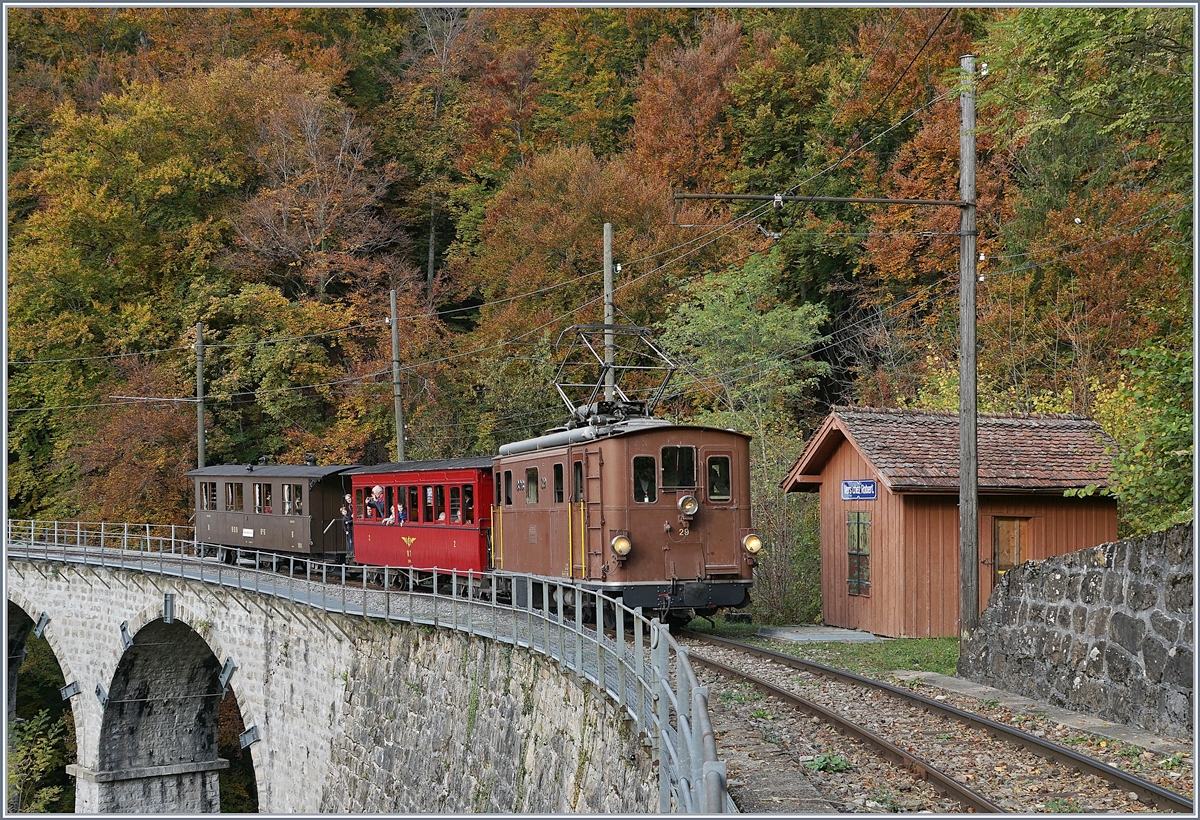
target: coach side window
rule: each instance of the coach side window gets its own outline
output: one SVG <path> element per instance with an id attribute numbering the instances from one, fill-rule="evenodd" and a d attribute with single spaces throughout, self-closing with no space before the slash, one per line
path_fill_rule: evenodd
<path id="1" fill-rule="evenodd" d="M 463 485 L 462 490 L 462 523 L 467 524 L 474 524 L 474 504 L 473 491 L 474 489 L 472 485 Z"/>
<path id="2" fill-rule="evenodd" d="M 731 501 L 730 460 L 729 456 L 709 456 L 708 463 L 708 496 L 710 501 Z"/>
<path id="3" fill-rule="evenodd" d="M 299 515 L 302 511 L 302 485 L 285 483 L 281 485 L 283 512 L 284 515 Z"/>
<path id="4" fill-rule="evenodd" d="M 583 484 L 583 465 L 582 461 L 575 461 L 573 465 L 573 502 L 582 502 L 584 493 Z"/>
<path id="5" fill-rule="evenodd" d="M 270 514 L 272 511 L 272 485 L 267 483 L 256 483 L 252 484 L 254 499 L 254 511 L 258 514 Z"/>
<path id="6" fill-rule="evenodd" d="M 409 520 L 414 522 L 418 520 L 420 504 L 420 491 L 419 486 L 415 485 L 408 486 L 408 512 Z"/>
<path id="7" fill-rule="evenodd" d="M 564 496 L 564 471 L 562 463 L 556 463 L 553 468 L 554 480 L 554 503 L 562 503 Z"/>
<path id="8" fill-rule="evenodd" d="M 243 483 L 225 483 L 225 507 L 226 511 L 237 512 L 243 511 L 244 507 L 243 494 Z"/>
<path id="9" fill-rule="evenodd" d="M 216 511 L 217 507 L 217 486 L 216 482 L 200 482 L 201 498 L 202 510 Z"/>
<path id="10" fill-rule="evenodd" d="M 634 501 L 638 503 L 652 503 L 656 501 L 657 497 L 656 476 L 657 478 L 655 459 L 651 456 L 635 456 L 633 462 Z"/>

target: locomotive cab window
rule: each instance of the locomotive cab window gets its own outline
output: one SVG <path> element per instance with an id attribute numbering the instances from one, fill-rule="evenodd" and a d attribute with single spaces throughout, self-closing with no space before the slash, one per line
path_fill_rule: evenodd
<path id="1" fill-rule="evenodd" d="M 695 455 L 695 448 L 688 446 L 666 446 L 661 449 L 662 463 L 662 478 L 661 485 L 664 489 L 684 487 L 691 488 L 696 486 Z"/>
<path id="2" fill-rule="evenodd" d="M 730 457 L 725 455 L 709 457 L 707 462 L 708 468 L 708 496 L 710 501 L 723 502 L 731 500 Z"/>
<path id="3" fill-rule="evenodd" d="M 583 465 L 582 461 L 575 461 L 573 465 L 573 495 L 572 500 L 575 502 L 582 502 L 584 493 L 583 484 Z"/>
<path id="4" fill-rule="evenodd" d="M 564 469 L 562 463 L 557 463 L 553 465 L 554 483 L 554 503 L 562 503 L 564 498 Z"/>
<path id="5" fill-rule="evenodd" d="M 537 504 L 539 499 L 538 474 L 538 468 L 526 468 L 526 504 Z"/>
<path id="6" fill-rule="evenodd" d="M 512 471 L 506 470 L 504 473 L 504 506 L 511 506 L 513 502 Z"/>
<path id="7" fill-rule="evenodd" d="M 634 501 L 638 503 L 654 503 L 657 499 L 657 490 L 656 483 L 657 473 L 655 459 L 651 456 L 636 456 L 633 460 L 633 485 Z"/>
<path id="8" fill-rule="evenodd" d="M 244 510 L 243 487 L 242 483 L 235 483 L 227 482 L 225 485 L 225 510 L 232 512 L 240 512 Z"/>
<path id="9" fill-rule="evenodd" d="M 201 502 L 202 510 L 213 511 L 217 509 L 217 482 L 200 482 Z"/>

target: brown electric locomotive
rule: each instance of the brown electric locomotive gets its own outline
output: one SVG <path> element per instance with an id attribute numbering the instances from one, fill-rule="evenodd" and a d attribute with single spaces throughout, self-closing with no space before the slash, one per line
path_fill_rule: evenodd
<path id="1" fill-rule="evenodd" d="M 625 605 L 664 612 L 674 621 L 686 621 L 692 614 L 710 615 L 720 608 L 748 605 L 755 555 L 762 544 L 751 525 L 748 435 L 709 427 L 675 425 L 665 421 L 642 417 L 574 428 L 502 446 L 494 468 L 495 487 L 493 565 L 496 570 L 564 578 L 622 599 Z M 523 592 L 514 590 L 519 603 Z"/>

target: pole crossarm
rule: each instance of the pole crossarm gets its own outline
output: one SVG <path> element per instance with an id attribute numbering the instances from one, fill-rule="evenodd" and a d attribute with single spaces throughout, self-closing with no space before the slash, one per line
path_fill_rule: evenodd
<path id="1" fill-rule="evenodd" d="M 744 194 L 703 194 L 674 191 L 673 196 L 676 201 L 693 199 L 706 200 L 742 200 L 788 202 L 818 202 L 872 204 L 922 205 L 962 207 L 975 204 L 962 200 L 920 199 L 892 198 L 811 196 Z"/>

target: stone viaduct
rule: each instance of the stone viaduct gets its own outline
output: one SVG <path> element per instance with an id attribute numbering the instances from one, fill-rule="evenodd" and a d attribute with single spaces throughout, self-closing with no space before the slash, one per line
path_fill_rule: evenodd
<path id="1" fill-rule="evenodd" d="M 7 565 L 10 658 L 33 629 L 48 640 L 66 680 L 78 742 L 76 811 L 204 813 L 219 810 L 218 770 L 228 764 L 217 756 L 217 709 L 226 687 L 236 694 L 255 771 L 260 809 L 263 813 L 386 812 L 643 813 L 659 809 L 658 767 L 627 716 L 590 682 L 532 651 L 462 632 L 325 611 L 276 597 L 172 577 L 62 562 L 21 560 L 10 553 Z M 16 664 L 9 665 L 10 693 L 18 682 Z"/>

